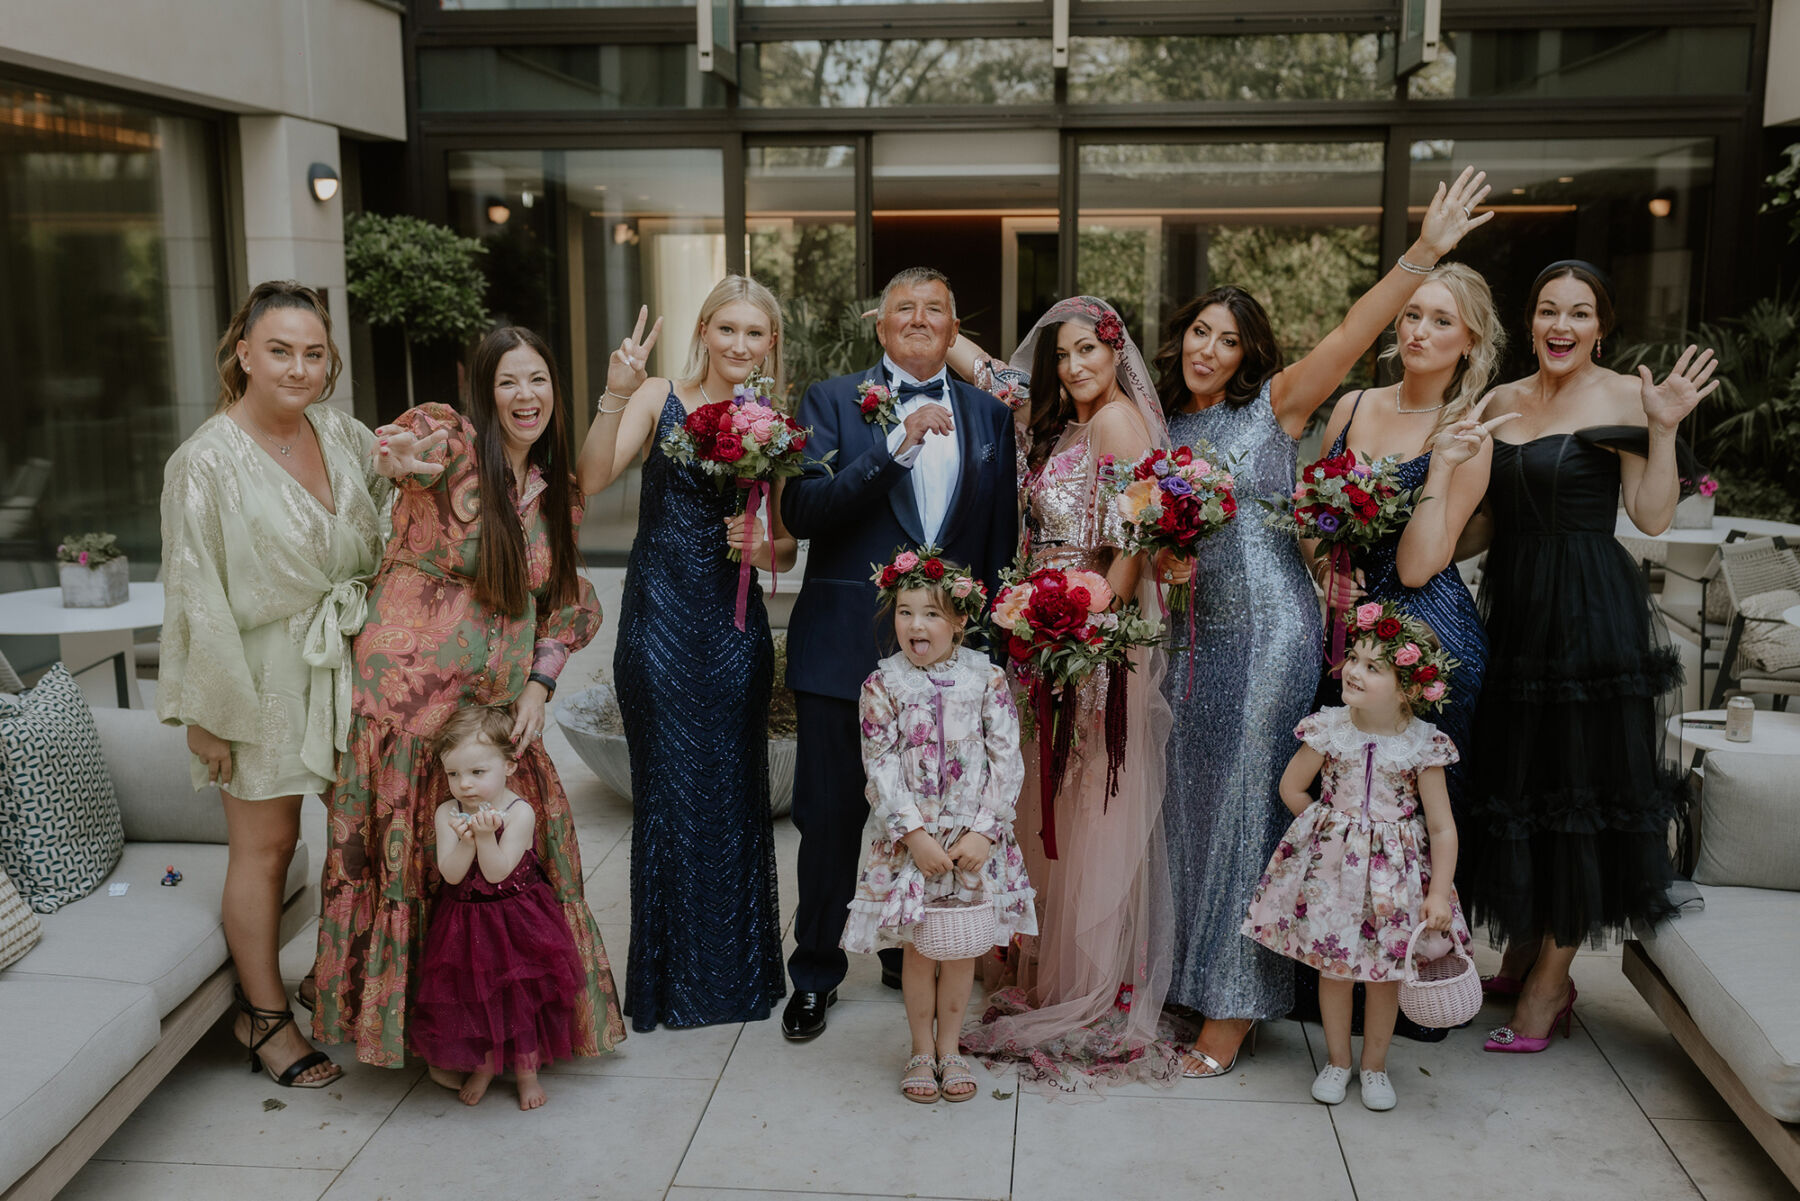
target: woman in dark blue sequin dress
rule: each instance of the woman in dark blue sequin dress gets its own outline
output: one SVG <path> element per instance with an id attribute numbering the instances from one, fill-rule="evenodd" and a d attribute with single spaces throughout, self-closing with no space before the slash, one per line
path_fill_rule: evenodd
<path id="1" fill-rule="evenodd" d="M 768 777 L 767 719 L 773 676 L 773 646 L 760 588 L 753 577 L 741 631 L 735 624 L 740 568 L 727 554 L 734 548 L 759 568 L 791 569 L 796 549 L 772 503 L 774 541 L 733 513 L 737 503 L 698 468 L 669 460 L 660 442 L 698 406 L 725 399 L 756 370 L 780 379 L 780 308 L 766 287 L 732 275 L 717 285 L 702 306 L 685 380 L 646 379 L 641 369 L 656 335 L 641 344 L 643 321 L 614 355 L 607 388 L 580 460 L 584 491 L 597 491 L 645 452 L 638 520 L 620 612 L 613 671 L 630 751 L 635 816 L 631 862 L 631 930 L 624 1007 L 637 1031 L 766 1019 L 785 991 Z"/>

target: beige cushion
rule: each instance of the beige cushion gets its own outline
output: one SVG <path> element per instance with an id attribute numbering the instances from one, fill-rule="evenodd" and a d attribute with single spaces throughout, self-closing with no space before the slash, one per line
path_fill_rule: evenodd
<path id="1" fill-rule="evenodd" d="M 29 907 L 5 873 L 0 870 L 0 969 L 7 967 L 25 955 L 37 942 L 41 936 L 41 926 L 39 918 Z"/>
<path id="2" fill-rule="evenodd" d="M 225 847 L 179 843 L 133 843 L 127 843 L 119 865 L 92 895 L 43 918 L 44 940 L 6 974 L 6 981 L 32 974 L 137 984 L 151 989 L 158 1018 L 169 1013 L 227 961 L 228 955 L 219 911 L 227 856 Z M 305 887 L 311 875 L 306 846 L 299 846 L 287 876 L 284 901 Z M 171 864 L 184 875 L 179 886 L 161 886 L 160 880 Z M 110 886 L 122 882 L 130 884 L 125 896 L 110 896 Z"/>
<path id="3" fill-rule="evenodd" d="M 1709 1042 L 1738 1076 L 1757 1103 L 1782 1122 L 1800 1122 L 1800 1004 L 1794 1003 L 1800 975 L 1800 893 L 1770 889 L 1705 887 L 1703 911 L 1687 910 L 1651 929 L 1637 929 L 1646 952 L 1665 977 Z"/>
<path id="4" fill-rule="evenodd" d="M 98 708 L 91 711 L 100 739 L 102 752 L 116 792 L 126 838 L 137 841 L 227 843 L 228 833 L 220 790 L 211 786 L 197 791 L 192 787 L 184 730 L 160 723 L 152 711 L 141 709 Z"/>
<path id="5" fill-rule="evenodd" d="M 0 1030 L 5 1032 L 5 1068 L 0 1073 L 0 1192 L 48 1153 L 156 1043 L 160 1036 L 160 1019 L 150 990 L 137 985 L 50 976 L 30 976 L 9 970 L 0 980 Z"/>
<path id="6" fill-rule="evenodd" d="M 1800 787 L 1800 757 L 1723 751 L 1708 754 L 1700 803 L 1700 849 L 1693 880 L 1704 885 L 1800 890 Z"/>
<path id="7" fill-rule="evenodd" d="M 1781 618 L 1785 610 L 1800 605 L 1800 594 L 1792 590 L 1782 589 L 1746 597 L 1738 607 L 1746 619 L 1738 648 L 1740 660 L 1749 669 L 1770 672 L 1780 672 L 1800 666 L 1800 628 L 1788 624 Z"/>

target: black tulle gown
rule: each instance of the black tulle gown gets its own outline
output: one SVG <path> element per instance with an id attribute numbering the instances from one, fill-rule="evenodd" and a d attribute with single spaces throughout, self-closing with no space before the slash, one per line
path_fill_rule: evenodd
<path id="1" fill-rule="evenodd" d="M 765 1019 L 785 991 L 767 761 L 767 720 L 773 673 L 773 646 L 759 587 L 752 583 L 744 631 L 733 620 L 740 565 L 728 559 L 723 523 L 735 502 L 695 467 L 674 463 L 661 451 L 661 440 L 684 420 L 686 411 L 670 389 L 643 472 L 639 519 L 621 604 L 614 672 L 630 753 L 635 816 L 631 857 L 631 924 L 624 1007 L 637 1031 Z"/>
<path id="2" fill-rule="evenodd" d="M 1492 652 L 1473 727 L 1477 771 L 1468 784 L 1469 821 L 1461 839 L 1471 870 L 1457 873 L 1468 915 L 1507 942 L 1550 934 L 1565 947 L 1620 934 L 1633 919 L 1654 919 L 1668 912 L 1670 827 L 1682 809 L 1679 777 L 1663 760 L 1665 697 L 1681 680 L 1681 666 L 1654 612 L 1644 579 L 1613 533 L 1620 494 L 1620 454 L 1647 454 L 1645 429 L 1608 425 L 1541 437 L 1519 445 L 1496 441 L 1488 497 L 1496 527 L 1479 600 Z"/>

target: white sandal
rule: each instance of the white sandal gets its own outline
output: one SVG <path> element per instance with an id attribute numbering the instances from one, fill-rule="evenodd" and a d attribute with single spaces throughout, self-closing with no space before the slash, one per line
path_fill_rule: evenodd
<path id="1" fill-rule="evenodd" d="M 936 1059 L 932 1054 L 914 1054 L 906 1063 L 900 1083 L 901 1094 L 908 1100 L 923 1104 L 930 1104 L 939 1100 L 940 1090 Z M 908 1091 L 925 1086 L 930 1086 L 930 1093 Z"/>

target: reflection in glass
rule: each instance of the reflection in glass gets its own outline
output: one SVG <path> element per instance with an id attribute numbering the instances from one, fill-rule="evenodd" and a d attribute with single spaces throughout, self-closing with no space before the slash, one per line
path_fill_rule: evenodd
<path id="1" fill-rule="evenodd" d="M 1046 39 L 933 39 L 803 41 L 750 43 L 740 49 L 740 102 L 748 108 L 881 107 L 916 105 L 1049 103 L 1055 96 L 1050 42 Z"/>
<path id="2" fill-rule="evenodd" d="M 1372 33 L 1305 33 L 1221 36 L 1083 37 L 1071 39 L 1068 100 L 1077 103 L 1137 103 L 1167 101 L 1230 101 L 1377 100 L 1393 96 L 1391 36 Z"/>
<path id="3" fill-rule="evenodd" d="M 115 533 L 141 578 L 150 578 L 160 559 L 159 503 L 165 459 L 213 411 L 218 386 L 211 353 L 224 323 L 216 135 L 208 123 L 46 88 L 0 83 L 0 358 L 6 365 L 5 437 L 0 437 L 0 592 L 55 583 L 46 563 L 65 534 L 102 530 Z"/>
<path id="4" fill-rule="evenodd" d="M 832 374 L 832 345 L 840 322 L 856 303 L 855 148 L 849 145 L 747 146 L 746 150 L 747 262 L 751 275 L 771 288 L 783 303 L 788 324 L 785 354 L 790 400 L 796 402 L 807 386 Z"/>
<path id="5" fill-rule="evenodd" d="M 1232 283 L 1252 293 L 1269 309 L 1283 352 L 1291 358 L 1313 348 L 1376 278 L 1384 146 L 1375 142 L 1341 143 L 1123 143 L 1083 145 L 1080 156 L 1080 208 L 1077 271 L 1080 290 L 1110 299 L 1148 353 L 1163 340 L 1163 322 L 1180 305 L 1216 285 Z"/>
<path id="6" fill-rule="evenodd" d="M 635 8 L 654 7 L 692 7 L 693 0 L 439 0 L 440 9 L 447 12 L 464 11 L 480 11 L 569 10 L 629 7 Z"/>
<path id="7" fill-rule="evenodd" d="M 1409 98 L 1415 99 L 1713 95 L 1740 93 L 1748 90 L 1753 31 L 1747 26 L 1695 26 L 1672 28 L 1596 28 L 1459 31 L 1445 33 L 1443 53 L 1409 79 Z"/>
<path id="8" fill-rule="evenodd" d="M 1572 256 L 1593 261 L 1611 274 L 1616 288 L 1617 346 L 1674 335 L 1691 324 L 1699 309 L 1705 247 L 1713 195 L 1714 148 L 1711 139 L 1679 138 L 1548 139 L 1436 140 L 1413 143 L 1409 192 L 1409 226 L 1415 233 L 1437 182 L 1473 162 L 1489 172 L 1498 219 L 1458 248 L 1457 257 L 1486 274 L 1513 339 L 1506 378 L 1514 378 L 1534 369 L 1531 347 L 1523 336 L 1528 287 L 1544 264 Z"/>
<path id="9" fill-rule="evenodd" d="M 422 111 L 601 111 L 625 109 L 722 107 L 725 87 L 716 77 L 699 75 L 693 45 L 670 43 L 639 45 L 555 45 L 420 48 L 417 53 L 419 104 Z"/>

